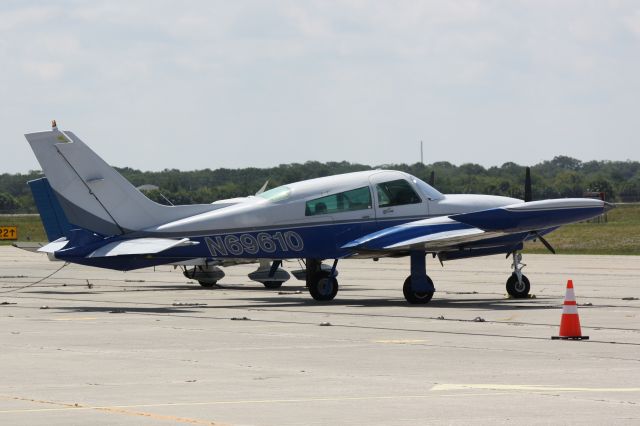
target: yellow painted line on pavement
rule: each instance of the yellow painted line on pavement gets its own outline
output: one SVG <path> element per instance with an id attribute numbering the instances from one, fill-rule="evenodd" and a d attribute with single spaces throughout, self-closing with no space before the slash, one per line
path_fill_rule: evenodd
<path id="1" fill-rule="evenodd" d="M 210 421 L 150 413 L 139 411 L 132 411 L 132 409 L 224 405 L 244 405 L 286 403 L 341 402 L 383 400 L 397 400 L 424 399 L 446 397 L 468 397 L 510 395 L 515 391 L 526 391 L 532 393 L 555 392 L 640 392 L 640 388 L 590 388 L 535 385 L 474 384 L 439 384 L 432 387 L 429 394 L 415 395 L 350 396 L 337 397 L 300 398 L 282 399 L 265 399 L 187 402 L 104 406 L 96 406 L 61 403 L 0 395 L 1 398 L 55 405 L 55 408 L 12 409 L 0 410 L 0 414 L 7 413 L 20 413 L 83 410 L 92 410 L 125 415 L 147 417 L 152 419 L 172 421 L 180 423 L 216 425 L 221 424 Z M 459 391 L 462 390 L 482 390 L 486 392 L 460 393 L 435 393 L 439 391 Z"/>
<path id="2" fill-rule="evenodd" d="M 529 385 L 489 384 L 439 384 L 432 387 L 431 391 L 473 390 L 486 390 L 509 391 L 547 392 L 602 392 L 606 393 L 611 392 L 640 392 L 640 387 L 628 388 L 598 388 L 576 387 L 546 386 L 548 385 Z"/>
<path id="3" fill-rule="evenodd" d="M 437 397 L 454 397 L 469 396 L 473 397 L 482 396 L 497 395 L 500 393 L 492 392 L 487 393 L 461 394 L 439 394 L 405 395 L 369 396 L 333 397 L 305 398 L 279 399 L 233 400 L 221 401 L 185 402 L 173 403 L 141 404 L 104 406 L 93 406 L 59 403 L 48 401 L 40 401 L 14 397 L 9 397 L 0 395 L 0 398 L 37 402 L 45 404 L 59 405 L 59 407 L 51 408 L 15 409 L 0 410 L 0 414 L 14 413 L 40 412 L 82 410 L 102 410 L 109 411 L 146 408 L 178 407 L 224 405 L 242 405 L 286 403 L 340 402 L 360 401 L 383 400 L 426 399 Z M 212 424 L 210 421 L 204 424 Z"/>
<path id="4" fill-rule="evenodd" d="M 496 321 L 512 321 L 518 316 L 516 315 L 510 315 L 510 316 L 503 318 L 498 318 L 494 320 Z"/>
<path id="5" fill-rule="evenodd" d="M 91 406 L 75 403 L 74 404 L 52 401 L 5 395 L 0 395 L 2 399 L 27 402 L 56 406 L 56 408 L 30 409 L 20 409 L 0 410 L 0 413 L 26 413 L 56 411 L 73 411 L 90 410 L 103 412 L 111 414 L 118 414 L 137 417 L 143 417 L 155 420 L 161 420 L 187 424 L 191 424 L 215 426 L 222 426 L 222 424 L 216 422 L 198 419 L 188 418 L 169 415 L 164 415 L 146 412 L 129 410 L 128 407 L 121 407 L 115 406 L 111 407 L 101 406 Z"/>
<path id="6" fill-rule="evenodd" d="M 115 414 L 121 414 L 131 416 L 145 417 L 156 420 L 164 420 L 168 421 L 188 424 L 209 425 L 222 425 L 216 422 L 197 419 L 181 417 L 169 415 L 163 415 L 145 412 L 133 411 L 116 407 L 89 407 L 93 410 Z"/>

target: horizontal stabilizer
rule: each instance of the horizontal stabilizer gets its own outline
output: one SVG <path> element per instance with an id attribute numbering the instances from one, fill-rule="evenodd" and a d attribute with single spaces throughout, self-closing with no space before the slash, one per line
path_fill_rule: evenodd
<path id="1" fill-rule="evenodd" d="M 25 242 L 17 241 L 19 242 L 12 243 L 12 246 L 16 248 L 34 253 L 38 252 L 39 249 L 42 248 L 45 243 L 35 242 Z"/>
<path id="2" fill-rule="evenodd" d="M 90 258 L 107 257 L 127 255 L 134 255 L 153 254 L 161 252 L 168 249 L 183 246 L 193 245 L 198 243 L 185 238 L 178 240 L 174 239 L 156 238 L 139 238 L 129 240 L 117 241 L 109 243 L 93 252 L 86 257 Z"/>
<path id="3" fill-rule="evenodd" d="M 49 243 L 42 247 L 37 250 L 38 252 L 49 253 L 53 253 L 57 251 L 61 250 L 67 245 L 69 241 L 64 237 L 62 237 L 50 243 Z"/>

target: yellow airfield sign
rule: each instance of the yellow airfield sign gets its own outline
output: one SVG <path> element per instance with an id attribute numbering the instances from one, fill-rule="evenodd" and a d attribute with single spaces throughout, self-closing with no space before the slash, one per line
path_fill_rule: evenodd
<path id="1" fill-rule="evenodd" d="M 18 230 L 16 226 L 0 226 L 0 240 L 17 240 L 18 236 Z"/>

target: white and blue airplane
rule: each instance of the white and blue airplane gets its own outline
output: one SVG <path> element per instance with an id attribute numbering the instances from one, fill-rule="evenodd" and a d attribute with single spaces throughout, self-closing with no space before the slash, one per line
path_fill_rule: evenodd
<path id="1" fill-rule="evenodd" d="M 151 201 L 97 155 L 72 132 L 59 130 L 54 120 L 52 130 L 25 135 L 46 177 L 30 183 L 51 242 L 38 250 L 56 259 L 79 264 L 124 271 L 164 264 L 183 265 L 187 277 L 196 279 L 207 287 L 221 277 L 217 265 L 262 261 L 253 278 L 269 287 L 278 287 L 289 276 L 280 266 L 283 260 L 300 259 L 306 267 L 296 275 L 304 280 L 312 297 L 320 301 L 332 300 L 338 292 L 337 261 L 347 259 L 410 256 L 410 275 L 404 280 L 403 293 L 409 304 L 424 304 L 430 301 L 435 291 L 434 283 L 426 273 L 426 255 L 430 254 L 442 261 L 497 254 L 513 255 L 512 269 L 506 284 L 507 292 L 515 298 L 527 297 L 531 283 L 522 272 L 521 251 L 525 241 L 539 239 L 553 252 L 543 236 L 563 225 L 592 218 L 602 214 L 612 206 L 600 200 L 579 198 L 527 201 L 499 196 L 462 194 L 442 194 L 430 185 L 407 173 L 390 170 L 371 170 L 319 178 L 288 184 L 251 196 L 198 205 L 165 206 Z"/>

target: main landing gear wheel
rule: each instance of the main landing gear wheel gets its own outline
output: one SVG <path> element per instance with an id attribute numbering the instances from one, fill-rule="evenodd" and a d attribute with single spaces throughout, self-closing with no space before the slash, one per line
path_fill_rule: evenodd
<path id="1" fill-rule="evenodd" d="M 216 285 L 217 281 L 198 281 L 200 285 L 204 288 L 212 288 Z"/>
<path id="2" fill-rule="evenodd" d="M 338 288 L 339 288 L 337 279 L 334 277 L 329 277 L 328 274 L 319 274 L 320 276 L 318 280 L 308 286 L 309 292 L 313 298 L 318 301 L 326 301 L 333 300 L 338 292 Z"/>
<path id="3" fill-rule="evenodd" d="M 276 289 L 281 287 L 283 283 L 282 281 L 265 281 L 261 283 L 267 288 L 270 289 Z"/>
<path id="4" fill-rule="evenodd" d="M 514 298 L 524 298 L 528 297 L 530 289 L 530 283 L 528 279 L 525 275 L 521 275 L 522 281 L 520 282 L 516 273 L 513 273 L 508 279 L 506 283 L 506 289 L 508 294 Z"/>
<path id="5" fill-rule="evenodd" d="M 423 292 L 416 291 L 412 290 L 411 277 L 410 275 L 405 281 L 403 287 L 403 291 L 405 299 L 411 304 L 426 304 L 432 299 L 434 292 L 429 291 Z M 430 277 L 427 276 L 427 279 L 430 286 L 433 286 L 433 283 Z"/>

